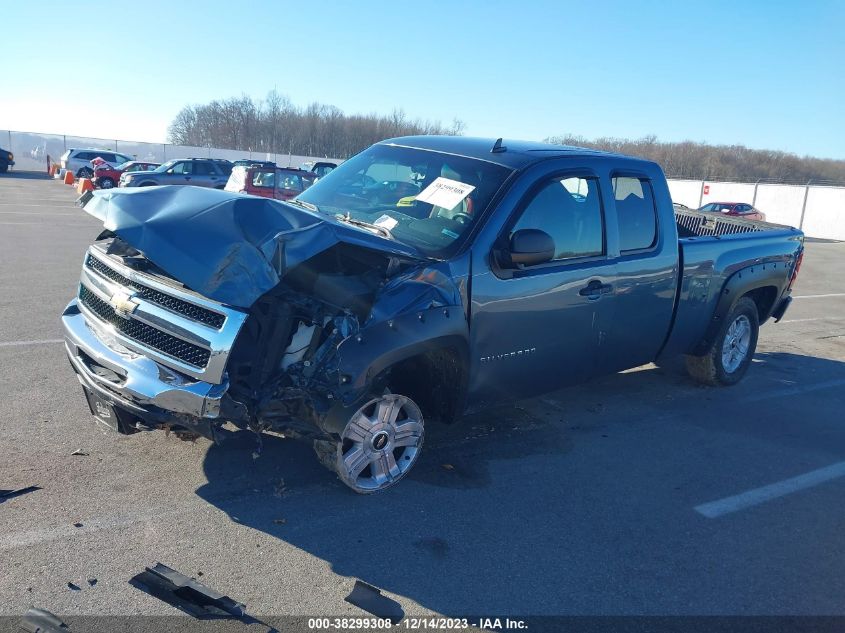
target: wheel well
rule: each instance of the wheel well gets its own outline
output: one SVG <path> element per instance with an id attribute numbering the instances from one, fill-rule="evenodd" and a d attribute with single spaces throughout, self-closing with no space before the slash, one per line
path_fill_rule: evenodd
<path id="1" fill-rule="evenodd" d="M 774 286 L 764 286 L 750 291 L 743 296 L 751 298 L 757 307 L 758 318 L 761 322 L 768 317 L 774 305 L 777 295 L 777 288 Z"/>
<path id="2" fill-rule="evenodd" d="M 466 393 L 467 375 L 465 364 L 455 350 L 447 348 L 430 351 L 401 361 L 387 370 L 382 379 L 384 385 L 392 391 L 407 396 L 416 402 L 425 417 L 449 423 L 457 419 L 461 414 Z"/>

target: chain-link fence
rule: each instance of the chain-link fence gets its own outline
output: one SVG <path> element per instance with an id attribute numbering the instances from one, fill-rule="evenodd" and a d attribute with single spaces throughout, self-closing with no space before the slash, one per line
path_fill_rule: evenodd
<path id="1" fill-rule="evenodd" d="M 138 160 L 162 163 L 172 159 L 206 157 L 233 160 L 243 159 L 271 161 L 282 167 L 297 167 L 308 160 L 330 160 L 334 162 L 342 161 L 325 157 L 316 157 L 204 147 L 197 147 L 123 140 L 4 130 L 0 130 L 0 146 L 12 152 L 15 157 L 15 169 L 24 170 L 47 170 L 47 156 L 56 164 L 67 149 L 93 149 L 118 152 Z"/>

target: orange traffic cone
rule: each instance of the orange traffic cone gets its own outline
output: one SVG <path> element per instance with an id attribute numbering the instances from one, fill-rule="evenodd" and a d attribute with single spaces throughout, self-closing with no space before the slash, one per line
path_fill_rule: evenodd
<path id="1" fill-rule="evenodd" d="M 71 171 L 66 171 L 64 177 L 64 184 L 71 185 L 75 184 L 74 183 L 74 175 Z"/>
<path id="2" fill-rule="evenodd" d="M 86 191 L 93 191 L 94 187 L 92 181 L 88 178 L 80 178 L 77 188 L 77 191 L 80 195 Z"/>

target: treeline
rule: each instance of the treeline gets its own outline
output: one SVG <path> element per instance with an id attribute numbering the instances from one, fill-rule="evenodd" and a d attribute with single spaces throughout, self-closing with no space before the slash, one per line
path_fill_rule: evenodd
<path id="1" fill-rule="evenodd" d="M 248 96 L 216 100 L 206 104 L 185 106 L 176 116 L 168 129 L 168 141 L 175 144 L 208 147 L 345 159 L 378 141 L 395 136 L 426 134 L 461 134 L 465 125 L 456 119 L 449 127 L 437 122 L 408 119 L 402 110 L 396 109 L 389 115 L 371 114 L 358 114 L 348 115 L 335 106 L 313 103 L 303 108 L 296 106 L 284 95 L 271 91 L 264 100 L 254 100 Z"/>
<path id="2" fill-rule="evenodd" d="M 590 140 L 573 134 L 546 138 L 546 142 L 586 147 L 647 158 L 660 164 L 668 176 L 696 179 L 724 180 L 751 182 L 763 180 L 791 183 L 805 183 L 811 180 L 817 182 L 845 183 L 845 160 L 838 160 L 803 157 L 780 151 L 750 149 L 741 145 L 712 145 L 690 141 L 676 142 L 660 142 L 654 135 L 635 140 L 613 138 L 601 138 Z"/>

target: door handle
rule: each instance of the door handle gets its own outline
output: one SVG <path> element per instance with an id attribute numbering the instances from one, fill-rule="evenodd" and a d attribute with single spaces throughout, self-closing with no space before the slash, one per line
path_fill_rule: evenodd
<path id="1" fill-rule="evenodd" d="M 592 280 L 583 288 L 579 290 L 579 295 L 588 297 L 589 299 L 594 300 L 598 299 L 603 295 L 608 294 L 612 292 L 612 285 L 608 284 L 603 284 L 597 280 Z"/>

